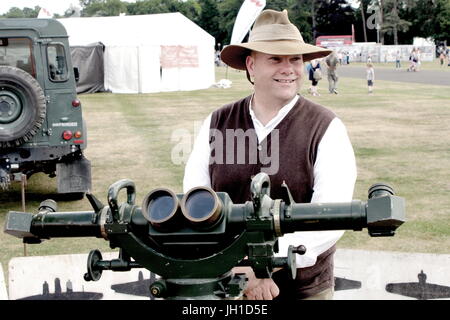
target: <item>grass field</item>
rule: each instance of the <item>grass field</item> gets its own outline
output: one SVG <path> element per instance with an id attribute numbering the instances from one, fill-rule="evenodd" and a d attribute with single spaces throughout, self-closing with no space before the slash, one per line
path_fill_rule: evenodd
<path id="1" fill-rule="evenodd" d="M 354 147 L 358 168 L 358 177 L 353 198 L 367 200 L 367 189 L 375 182 L 386 182 L 392 185 L 398 194 L 406 199 L 407 211 L 407 222 L 399 228 L 394 238 L 370 238 L 366 232 L 346 232 L 337 247 L 376 250 L 434 253 L 450 253 L 450 92 L 448 87 L 381 81 L 377 81 L 374 95 L 368 95 L 365 81 L 341 77 L 339 85 L 339 95 L 329 95 L 326 90 L 327 82 L 323 79 L 319 84 L 320 97 L 308 97 L 333 110 L 345 122 Z M 105 204 L 109 185 L 122 178 L 133 179 L 137 188 L 137 201 L 139 205 L 147 193 L 157 187 L 164 186 L 181 193 L 184 164 L 174 164 L 170 155 L 178 141 L 173 133 L 185 131 L 188 145 L 194 140 L 195 125 L 204 119 L 211 111 L 224 104 L 249 94 L 251 89 L 244 73 L 224 68 L 217 68 L 216 80 L 227 78 L 233 81 L 232 87 L 228 89 L 212 88 L 198 91 L 149 94 L 116 94 L 104 93 L 79 95 L 88 127 L 88 145 L 86 156 L 92 162 L 93 193 Z M 39 255 L 85 253 L 92 249 L 110 250 L 106 241 L 91 238 L 49 240 L 40 245 L 27 245 L 27 255 Z M 28 181 L 26 210 L 34 213 L 42 200 L 54 197 L 57 201 L 55 180 L 38 173 Z M 0 233 L 0 260 L 5 271 L 11 257 L 23 256 L 24 246 L 19 239 Z M 9 191 L 0 193 L 0 223 L 3 227 L 5 214 L 10 210 L 21 210 L 20 186 L 15 183 Z M 79 201 L 58 201 L 60 211 L 91 210 L 88 200 L 84 199 Z M 306 95 L 307 82 L 301 92 Z"/>

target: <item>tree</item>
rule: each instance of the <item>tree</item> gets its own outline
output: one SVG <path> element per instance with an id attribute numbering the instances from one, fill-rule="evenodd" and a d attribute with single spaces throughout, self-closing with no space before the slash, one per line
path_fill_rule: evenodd
<path id="1" fill-rule="evenodd" d="M 201 14 L 201 6 L 198 2 L 197 0 L 177 0 L 179 1 L 174 1 L 174 11 L 170 11 L 173 12 L 179 12 L 186 16 L 187 18 L 196 23 L 197 23 Z"/>
<path id="2" fill-rule="evenodd" d="M 75 5 L 70 4 L 69 8 L 65 10 L 64 15 L 64 17 L 80 17 L 81 15 L 81 9 L 77 6 L 73 6 Z"/>
<path id="3" fill-rule="evenodd" d="M 311 0 L 311 4 L 310 5 L 311 9 L 310 10 L 311 14 L 312 28 L 313 36 L 312 34 L 312 38 L 314 41 L 317 37 L 317 33 L 316 16 L 317 7 L 316 5 L 317 1 L 315 0 Z"/>
<path id="4" fill-rule="evenodd" d="M 220 15 L 219 27 L 222 29 L 225 35 L 223 40 L 223 44 L 229 44 L 231 39 L 232 32 L 235 20 L 242 4 L 242 0 L 223 0 L 218 3 L 218 8 Z"/>
<path id="5" fill-rule="evenodd" d="M 436 42 L 450 42 L 450 1 L 446 0 L 416 0 L 399 10 L 399 15 L 404 19 L 412 23 L 408 30 L 403 36 L 405 42 L 411 43 L 414 37 L 432 38 Z"/>
<path id="6" fill-rule="evenodd" d="M 351 34 L 351 26 L 355 24 L 355 19 L 354 10 L 346 0 L 317 0 L 317 5 L 318 5 L 316 13 L 317 33 L 318 36 L 323 35 L 347 35 Z"/>
<path id="7" fill-rule="evenodd" d="M 80 0 L 80 4 L 82 7 L 81 16 L 117 16 L 121 13 L 126 13 L 127 8 L 125 3 L 119 0 Z"/>
<path id="8" fill-rule="evenodd" d="M 383 32 L 393 36 L 393 41 L 396 46 L 399 43 L 398 38 L 398 32 L 405 32 L 408 30 L 412 23 L 403 19 L 401 19 L 398 12 L 399 6 L 403 7 L 407 5 L 409 1 L 399 0 L 385 0 L 384 7 L 385 12 L 384 17 L 382 28 Z"/>
<path id="9" fill-rule="evenodd" d="M 372 0 L 359 0 L 358 7 L 354 9 L 355 42 L 376 42 L 377 40 L 376 20 L 378 19 L 377 14 L 372 4 Z"/>
<path id="10" fill-rule="evenodd" d="M 216 50 L 221 50 L 223 46 L 223 42 L 226 35 L 226 33 L 221 30 L 220 25 L 220 15 L 219 10 L 217 5 L 217 1 L 213 0 L 199 0 L 199 4 L 201 9 L 201 12 L 198 18 L 198 25 L 214 37 L 216 41 Z"/>
<path id="11" fill-rule="evenodd" d="M 436 7 L 437 14 L 436 17 L 436 28 L 434 33 L 430 35 L 434 40 L 439 41 L 445 41 L 446 43 L 450 43 L 450 1 L 446 0 L 437 0 Z"/>
<path id="12" fill-rule="evenodd" d="M 359 9 L 361 13 L 362 22 L 362 26 L 364 37 L 364 42 L 366 42 L 368 41 L 366 29 L 366 25 L 365 12 L 368 4 L 370 0 L 365 0 L 367 1 L 360 0 L 360 5 Z"/>
<path id="13" fill-rule="evenodd" d="M 180 12 L 192 21 L 197 23 L 201 12 L 201 7 L 197 0 L 185 0 L 187 1 L 179 0 L 145 0 L 141 1 L 138 1 L 134 3 L 125 3 L 126 7 L 127 14 L 130 15 L 156 14 L 163 13 Z"/>
<path id="14" fill-rule="evenodd" d="M 301 32 L 303 39 L 306 43 L 314 43 L 316 36 L 316 20 L 315 16 L 317 9 L 316 4 L 317 0 L 307 0 L 305 1 L 291 1 L 291 4 L 289 6 L 289 14 L 291 22 L 297 26 Z"/>
<path id="15" fill-rule="evenodd" d="M 26 7 L 22 9 L 15 7 L 10 8 L 8 12 L 1 16 L 4 18 L 36 18 L 38 15 L 41 8 L 42 7 L 37 6 L 36 5 L 34 9 Z"/>

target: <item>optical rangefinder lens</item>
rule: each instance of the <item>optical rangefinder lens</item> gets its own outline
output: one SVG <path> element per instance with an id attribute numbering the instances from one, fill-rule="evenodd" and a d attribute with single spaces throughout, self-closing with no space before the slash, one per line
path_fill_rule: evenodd
<path id="1" fill-rule="evenodd" d="M 164 195 L 150 201 L 147 213 L 151 221 L 160 221 L 170 216 L 175 206 L 175 204 L 172 197 L 170 196 Z"/>
<path id="2" fill-rule="evenodd" d="M 148 194 L 145 198 L 142 206 L 144 218 L 150 222 L 154 227 L 161 227 L 168 228 L 177 224 L 177 220 L 176 213 L 179 207 L 179 203 L 178 199 L 174 193 L 167 189 L 155 189 Z"/>
<path id="3" fill-rule="evenodd" d="M 212 226 L 221 216 L 222 205 L 215 192 L 211 189 L 204 187 L 197 187 L 188 191 L 184 197 L 181 206 L 183 214 L 193 226 L 204 227 Z"/>
<path id="4" fill-rule="evenodd" d="M 215 200 L 212 194 L 205 190 L 197 190 L 192 192 L 187 200 L 185 205 L 189 216 L 196 220 L 202 220 L 208 217 L 214 208 L 215 204 Z"/>

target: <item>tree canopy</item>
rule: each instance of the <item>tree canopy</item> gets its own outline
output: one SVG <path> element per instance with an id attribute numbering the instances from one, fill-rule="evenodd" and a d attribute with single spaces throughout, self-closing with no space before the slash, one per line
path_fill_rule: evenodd
<path id="1" fill-rule="evenodd" d="M 450 42 L 450 0 L 361 0 L 357 1 L 341 0 L 267 0 L 266 9 L 288 9 L 290 20 L 299 27 L 305 42 L 313 43 L 315 38 L 321 35 L 351 35 L 353 25 L 357 42 L 365 41 L 374 42 L 378 40 L 385 44 L 411 44 L 414 37 L 431 38 L 437 42 Z M 117 0 L 79 0 L 82 17 L 97 16 L 116 16 L 120 14 L 133 15 L 179 12 L 196 23 L 214 37 L 218 46 L 222 46 L 229 43 L 235 19 L 244 0 L 138 0 L 133 3 Z M 40 6 L 33 8 L 21 8 L 13 7 L 1 17 L 10 18 L 38 17 Z M 70 16 L 73 12 L 73 8 L 68 8 L 64 16 Z M 374 20 L 379 24 L 377 30 Z M 62 17 L 55 14 L 55 18 Z"/>

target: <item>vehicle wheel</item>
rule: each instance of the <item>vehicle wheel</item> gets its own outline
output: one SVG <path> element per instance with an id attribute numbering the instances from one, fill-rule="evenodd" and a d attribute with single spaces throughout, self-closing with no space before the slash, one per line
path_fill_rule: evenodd
<path id="1" fill-rule="evenodd" d="M 18 146 L 30 140 L 40 129 L 45 118 L 46 110 L 46 102 L 44 93 L 36 79 L 26 72 L 18 68 L 7 66 L 0 66 L 0 147 L 3 148 Z"/>

